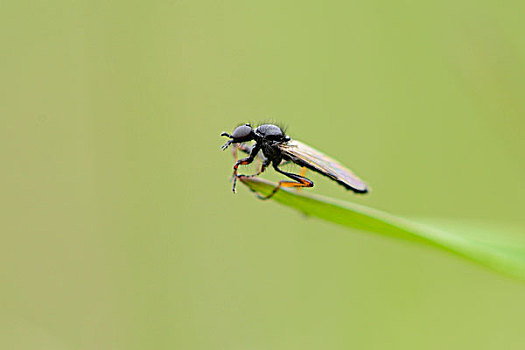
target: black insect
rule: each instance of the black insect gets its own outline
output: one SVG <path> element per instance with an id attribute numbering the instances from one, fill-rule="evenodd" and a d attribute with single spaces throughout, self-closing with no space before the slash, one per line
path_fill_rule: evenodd
<path id="1" fill-rule="evenodd" d="M 258 198 L 269 199 L 282 187 L 313 187 L 314 183 L 304 176 L 283 171 L 278 167 L 282 162 L 289 161 L 317 172 L 337 182 L 346 188 L 357 193 L 364 193 L 368 192 L 366 184 L 350 171 L 335 160 L 307 145 L 291 138 L 284 133 L 280 127 L 272 124 L 263 124 L 253 129 L 249 123 L 238 127 L 230 134 L 224 132 L 220 135 L 231 138 L 221 147 L 224 151 L 232 144 L 243 144 L 252 140 L 256 143 L 250 148 L 248 157 L 238 160 L 233 167 L 233 189 L 235 193 L 236 179 L 242 177 L 252 177 L 260 175 L 271 164 L 276 171 L 296 181 L 280 181 L 278 185 L 268 196 Z M 260 150 L 264 155 L 261 169 L 254 175 L 238 175 L 238 169 L 239 165 L 246 165 L 253 162 Z"/>

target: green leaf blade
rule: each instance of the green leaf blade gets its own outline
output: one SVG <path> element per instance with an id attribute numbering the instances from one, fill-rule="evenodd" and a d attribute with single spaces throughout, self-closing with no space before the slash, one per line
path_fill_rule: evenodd
<path id="1" fill-rule="evenodd" d="M 429 245 L 451 252 L 503 273 L 525 280 L 525 247 L 513 245 L 509 246 L 509 242 L 484 242 L 469 236 L 463 236 L 458 232 L 450 232 L 441 230 L 430 225 L 424 225 L 376 209 L 353 203 L 311 194 L 291 189 L 282 188 L 271 198 L 276 202 L 300 211 L 309 216 L 315 217 L 350 228 L 382 235 Z M 275 188 L 276 184 L 260 178 L 251 178 L 241 177 L 240 181 L 253 191 L 263 195 L 268 195 Z"/>

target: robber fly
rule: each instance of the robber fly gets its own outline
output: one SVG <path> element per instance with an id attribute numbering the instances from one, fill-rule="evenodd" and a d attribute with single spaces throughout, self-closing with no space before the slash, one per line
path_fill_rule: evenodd
<path id="1" fill-rule="evenodd" d="M 237 178 L 259 176 L 271 164 L 276 171 L 294 180 L 295 181 L 281 181 L 268 196 L 258 198 L 269 199 L 282 187 L 313 187 L 314 183 L 304 176 L 284 171 L 279 168 L 282 162 L 289 161 L 319 173 L 330 178 L 346 188 L 357 193 L 364 193 L 368 192 L 366 184 L 350 171 L 335 160 L 307 145 L 291 138 L 285 134 L 281 128 L 273 124 L 263 124 L 253 129 L 249 123 L 238 127 L 230 134 L 224 132 L 220 135 L 230 138 L 221 148 L 225 150 L 232 144 L 243 144 L 252 140 L 256 142 L 249 150 L 249 156 L 237 161 L 233 168 L 233 192 L 235 192 Z M 238 175 L 238 166 L 252 163 L 261 150 L 264 156 L 260 170 L 254 175 Z"/>

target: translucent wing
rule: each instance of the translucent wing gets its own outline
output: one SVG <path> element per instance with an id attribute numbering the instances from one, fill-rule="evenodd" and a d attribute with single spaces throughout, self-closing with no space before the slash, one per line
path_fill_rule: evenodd
<path id="1" fill-rule="evenodd" d="M 283 143 L 279 146 L 285 156 L 298 165 L 306 167 L 323 175 L 328 177 L 342 185 L 346 188 L 358 193 L 364 193 L 368 192 L 366 184 L 348 169 L 341 165 L 338 161 L 299 141 L 295 140 L 290 140 L 290 141 Z"/>

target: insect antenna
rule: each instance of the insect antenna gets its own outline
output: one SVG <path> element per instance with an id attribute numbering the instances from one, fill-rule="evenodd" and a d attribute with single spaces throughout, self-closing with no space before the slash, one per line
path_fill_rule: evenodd
<path id="1" fill-rule="evenodd" d="M 228 140 L 226 143 L 221 146 L 221 148 L 223 151 L 225 150 L 232 144 L 233 140 Z M 229 134 L 225 132 L 224 132 L 219 136 L 225 136 L 231 138 L 233 137 Z"/>

